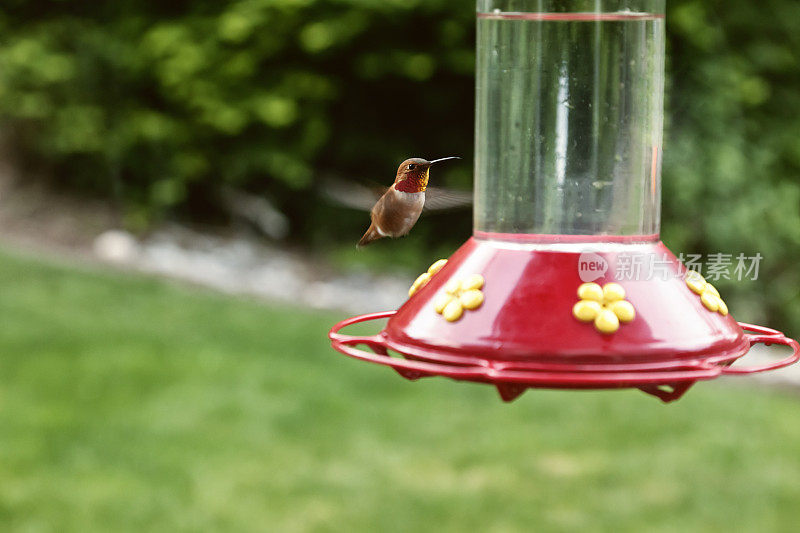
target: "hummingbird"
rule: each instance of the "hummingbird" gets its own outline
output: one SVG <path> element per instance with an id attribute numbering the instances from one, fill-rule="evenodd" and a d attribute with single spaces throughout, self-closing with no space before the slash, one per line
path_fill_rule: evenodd
<path id="1" fill-rule="evenodd" d="M 403 161 L 398 168 L 394 182 L 380 197 L 371 209 L 371 224 L 357 244 L 359 248 L 384 237 L 398 238 L 407 235 L 419 218 L 426 203 L 426 192 L 428 185 L 430 167 L 434 164 L 441 162 L 461 158 L 454 156 L 428 161 L 421 158 L 411 158 Z M 460 200 L 454 198 L 450 204 L 465 203 L 464 198 Z M 433 196 L 444 196 L 438 190 Z M 451 207 L 447 205 L 440 207 Z"/>

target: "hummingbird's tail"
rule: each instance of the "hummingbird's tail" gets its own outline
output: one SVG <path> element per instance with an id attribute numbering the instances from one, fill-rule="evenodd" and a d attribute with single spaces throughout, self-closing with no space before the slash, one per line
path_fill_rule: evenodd
<path id="1" fill-rule="evenodd" d="M 360 248 L 370 243 L 383 237 L 384 235 L 372 223 L 366 232 L 359 241 L 356 248 Z"/>

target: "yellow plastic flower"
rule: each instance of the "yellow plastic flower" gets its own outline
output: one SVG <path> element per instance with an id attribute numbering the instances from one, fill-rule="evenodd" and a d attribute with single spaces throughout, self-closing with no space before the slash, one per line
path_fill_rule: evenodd
<path id="1" fill-rule="evenodd" d="M 474 310 L 481 306 L 484 300 L 484 296 L 481 290 L 485 282 L 484 278 L 479 274 L 474 274 L 465 278 L 461 279 L 454 278 L 448 281 L 444 288 L 444 292 L 440 293 L 433 301 L 434 309 L 437 313 L 441 314 L 447 321 L 454 322 L 460 319 L 465 310 Z"/>
<path id="2" fill-rule="evenodd" d="M 728 315 L 728 307 L 722 299 L 718 290 L 710 283 L 703 278 L 702 275 L 695 271 L 690 270 L 686 272 L 685 281 L 690 290 L 700 296 L 701 301 L 706 308 L 713 312 L 717 312 L 724 316 Z"/>
<path id="3" fill-rule="evenodd" d="M 408 292 L 409 297 L 413 296 L 416 292 L 427 284 L 433 276 L 446 265 L 448 259 L 440 259 L 432 264 L 425 273 L 421 274 L 415 281 L 410 288 Z"/>
<path id="4" fill-rule="evenodd" d="M 573 316 L 581 322 L 593 322 L 595 327 L 599 332 L 608 334 L 616 332 L 619 328 L 621 323 L 631 322 L 635 317 L 635 310 L 632 304 L 624 299 L 626 294 L 624 289 L 620 284 L 611 282 L 601 286 L 596 283 L 585 283 L 579 286 L 577 294 L 580 299 L 573 307 Z"/>

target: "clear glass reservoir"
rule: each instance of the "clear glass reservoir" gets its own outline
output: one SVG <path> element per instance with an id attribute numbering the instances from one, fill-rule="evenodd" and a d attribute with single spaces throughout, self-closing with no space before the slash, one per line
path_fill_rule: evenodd
<path id="1" fill-rule="evenodd" d="M 586 235 L 653 236 L 659 232 L 664 69 L 664 0 L 477 0 L 477 64 L 476 85 L 475 228 L 477 232 L 547 235 Z"/>

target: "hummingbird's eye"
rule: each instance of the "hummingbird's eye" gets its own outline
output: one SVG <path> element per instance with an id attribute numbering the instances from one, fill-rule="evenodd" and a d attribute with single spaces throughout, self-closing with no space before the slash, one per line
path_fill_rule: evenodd
<path id="1" fill-rule="evenodd" d="M 413 170 L 416 166 L 416 165 L 412 163 L 413 164 L 408 164 L 407 169 L 409 170 Z"/>

